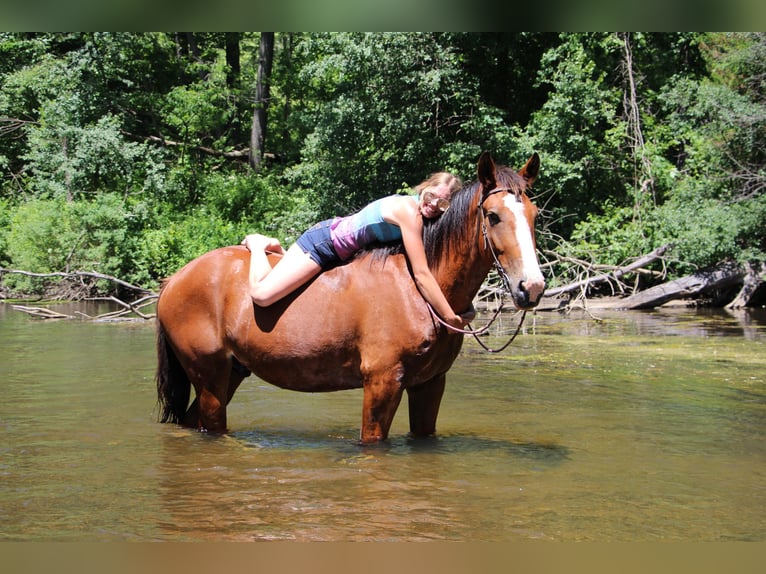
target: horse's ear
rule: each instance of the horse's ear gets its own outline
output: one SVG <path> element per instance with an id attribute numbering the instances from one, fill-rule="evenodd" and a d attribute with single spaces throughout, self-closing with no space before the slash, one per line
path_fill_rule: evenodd
<path id="1" fill-rule="evenodd" d="M 490 153 L 484 150 L 480 156 L 478 161 L 477 170 L 478 179 L 486 191 L 492 189 L 496 186 L 496 167 Z"/>
<path id="2" fill-rule="evenodd" d="M 538 176 L 540 165 L 540 160 L 539 155 L 535 152 L 521 169 L 518 173 L 525 179 L 527 180 L 527 184 L 531 186 Z"/>

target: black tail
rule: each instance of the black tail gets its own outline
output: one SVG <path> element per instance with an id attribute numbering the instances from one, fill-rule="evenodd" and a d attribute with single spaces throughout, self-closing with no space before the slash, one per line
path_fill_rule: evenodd
<path id="1" fill-rule="evenodd" d="M 169 343 L 161 323 L 157 319 L 157 331 L 156 344 L 158 361 L 156 376 L 158 399 L 160 410 L 160 422 L 182 424 L 188 407 L 191 387 L 190 382 Z"/>

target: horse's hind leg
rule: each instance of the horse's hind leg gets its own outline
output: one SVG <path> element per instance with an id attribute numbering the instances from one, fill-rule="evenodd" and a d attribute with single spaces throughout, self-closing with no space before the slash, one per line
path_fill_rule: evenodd
<path id="1" fill-rule="evenodd" d="M 442 396 L 445 388 L 446 376 L 442 374 L 425 383 L 407 389 L 408 397 L 410 431 L 413 436 L 422 437 L 434 434 L 436 430 L 436 422 L 438 415 Z"/>
<path id="2" fill-rule="evenodd" d="M 184 416 L 183 426 L 196 427 L 202 430 L 213 432 L 226 432 L 226 408 L 230 402 L 235 392 L 244 379 L 250 375 L 250 371 L 233 357 L 221 362 L 219 368 L 208 366 L 201 371 L 212 375 L 207 378 L 197 377 L 201 382 L 194 385 L 197 395 Z M 214 364 L 220 364 L 216 360 Z"/>
<path id="3" fill-rule="evenodd" d="M 229 387 L 232 370 L 232 362 L 226 357 L 206 356 L 197 358 L 187 371 L 190 375 L 190 379 L 196 391 L 196 398 L 187 411 L 184 422 L 187 426 L 196 426 L 199 430 L 217 433 L 224 433 L 227 429 L 226 407 L 230 399 Z"/>
<path id="4" fill-rule="evenodd" d="M 235 392 L 243 380 L 252 373 L 234 359 L 234 363 L 230 373 L 227 389 L 227 398 L 225 406 L 230 402 Z M 182 425 L 195 428 L 209 428 L 200 422 L 199 396 L 196 396 L 186 412 Z"/>

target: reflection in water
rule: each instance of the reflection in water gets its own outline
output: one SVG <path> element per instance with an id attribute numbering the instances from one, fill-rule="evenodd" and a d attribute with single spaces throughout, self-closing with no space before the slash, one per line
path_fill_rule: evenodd
<path id="1" fill-rule="evenodd" d="M 0 405 L 0 429 L 6 435 L 0 449 L 0 540 L 765 540 L 766 466 L 766 320 L 762 313 L 734 314 L 680 310 L 633 313 L 596 313 L 601 323 L 583 314 L 538 314 L 528 319 L 525 334 L 501 355 L 487 355 L 469 340 L 449 376 L 436 438 L 408 439 L 406 405 L 399 410 L 387 444 L 364 447 L 357 445 L 361 391 L 308 395 L 278 389 L 251 377 L 244 382 L 230 408 L 231 435 L 213 436 L 155 422 L 153 325 L 38 321 L 0 308 L 0 373 L 4 381 L 5 399 Z"/>
<path id="2" fill-rule="evenodd" d="M 188 536 L 207 539 L 394 540 L 466 539 L 480 523 L 485 509 L 475 506 L 485 496 L 503 496 L 502 490 L 487 491 L 486 480 L 503 480 L 503 468 L 530 466 L 538 471 L 558 465 L 567 458 L 566 449 L 551 444 L 513 443 L 473 436 L 459 435 L 420 440 L 403 437 L 384 445 L 362 448 L 350 440 L 285 429 L 264 432 L 248 431 L 224 437 L 203 437 L 191 431 L 179 431 L 165 437 L 161 484 L 165 506 L 172 520 L 163 524 L 165 537 Z M 206 443 L 204 464 L 190 456 L 189 446 L 195 451 L 199 441 Z M 177 525 L 191 527 L 189 532 Z"/>

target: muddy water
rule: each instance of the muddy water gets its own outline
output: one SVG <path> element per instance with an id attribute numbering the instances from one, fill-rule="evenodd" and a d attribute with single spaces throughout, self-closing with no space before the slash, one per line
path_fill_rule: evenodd
<path id="1" fill-rule="evenodd" d="M 280 390 L 251 377 L 243 383 L 230 408 L 231 435 L 218 438 L 155 422 L 153 324 L 36 320 L 0 304 L 0 378 L 4 390 L 0 406 L 0 540 L 44 541 L 127 540 L 557 540 L 637 541 L 656 540 L 766 540 L 766 315 L 761 311 L 736 314 L 674 310 L 645 313 L 596 313 L 602 322 L 584 314 L 538 314 L 527 319 L 524 333 L 501 355 L 488 355 L 469 339 L 449 375 L 436 438 L 418 441 L 407 438 L 406 405 L 400 409 L 386 445 L 362 448 L 356 445 L 361 407 L 360 391 L 311 396 Z M 514 316 L 502 318 L 512 329 Z"/>

